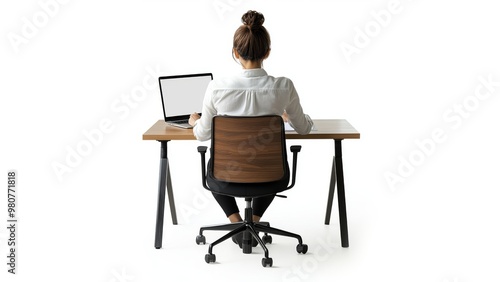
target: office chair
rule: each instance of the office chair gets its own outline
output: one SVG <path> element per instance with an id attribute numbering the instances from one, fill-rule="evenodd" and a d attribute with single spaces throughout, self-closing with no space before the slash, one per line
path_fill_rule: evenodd
<path id="1" fill-rule="evenodd" d="M 279 235 L 296 238 L 299 242 L 296 248 L 296 252 L 304 254 L 308 251 L 308 246 L 302 242 L 302 236 L 272 227 L 266 222 L 253 222 L 252 199 L 275 194 L 294 187 L 295 182 L 298 152 L 301 150 L 301 146 L 290 146 L 293 154 L 293 165 L 291 181 L 289 187 L 290 172 L 287 160 L 284 125 L 281 116 L 275 115 L 250 117 L 215 116 L 212 122 L 211 157 L 206 170 L 205 155 L 207 146 L 199 146 L 198 151 L 201 157 L 203 187 L 214 193 L 236 197 L 245 198 L 246 206 L 243 222 L 201 227 L 199 234 L 196 238 L 196 244 L 205 244 L 206 240 L 203 234 L 204 230 L 221 230 L 230 232 L 210 244 L 204 260 L 208 263 L 215 262 L 216 258 L 213 252 L 213 247 L 233 236 L 243 232 L 243 241 L 240 246 L 244 253 L 252 253 L 252 238 L 262 247 L 265 256 L 262 260 L 262 265 L 271 267 L 273 263 L 265 243 L 272 243 L 272 238 L 269 234 Z M 263 238 L 259 238 L 258 232 L 264 232 Z"/>

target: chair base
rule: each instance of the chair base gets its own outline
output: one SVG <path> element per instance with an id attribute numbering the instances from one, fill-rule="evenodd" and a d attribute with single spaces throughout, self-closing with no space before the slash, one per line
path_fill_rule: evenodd
<path id="1" fill-rule="evenodd" d="M 252 222 L 252 216 L 251 199 L 246 199 L 247 203 L 247 207 L 245 210 L 245 220 L 242 222 L 207 226 L 201 227 L 199 234 L 196 238 L 196 244 L 205 244 L 206 241 L 203 232 L 208 230 L 223 231 L 230 231 L 209 245 L 208 253 L 205 257 L 206 263 L 215 262 L 215 256 L 213 253 L 213 247 L 238 234 L 243 233 L 243 239 L 240 246 L 245 254 L 252 253 L 252 237 L 261 246 L 264 251 L 264 257 L 262 260 L 263 267 L 272 266 L 272 258 L 269 257 L 269 252 L 265 244 L 272 242 L 272 238 L 269 234 L 277 235 L 296 238 L 298 242 L 296 249 L 298 253 L 305 254 L 308 249 L 307 245 L 303 243 L 301 236 L 297 234 L 271 227 L 268 222 Z M 263 232 L 264 236 L 260 238 L 257 232 Z"/>

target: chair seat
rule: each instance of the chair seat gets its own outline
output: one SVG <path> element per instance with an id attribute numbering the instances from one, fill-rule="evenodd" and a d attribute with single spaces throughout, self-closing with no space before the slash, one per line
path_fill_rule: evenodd
<path id="1" fill-rule="evenodd" d="M 288 185 L 290 176 L 290 172 L 287 164 L 283 178 L 277 181 L 270 182 L 254 183 L 247 183 L 223 182 L 214 178 L 211 167 L 211 161 L 208 162 L 207 184 L 211 191 L 219 194 L 231 196 L 235 197 L 250 198 L 266 196 L 275 194 L 289 189 Z"/>

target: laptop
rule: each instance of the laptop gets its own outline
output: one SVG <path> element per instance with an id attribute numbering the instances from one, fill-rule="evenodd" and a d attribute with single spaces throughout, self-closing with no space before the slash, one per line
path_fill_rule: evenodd
<path id="1" fill-rule="evenodd" d="M 159 77 L 159 84 L 165 122 L 170 125 L 183 128 L 193 128 L 188 122 L 190 115 L 195 112 L 201 115 L 201 108 L 202 110 L 204 96 L 208 85 L 213 78 L 212 73 L 202 73 L 198 74 L 194 74 L 167 76 Z"/>

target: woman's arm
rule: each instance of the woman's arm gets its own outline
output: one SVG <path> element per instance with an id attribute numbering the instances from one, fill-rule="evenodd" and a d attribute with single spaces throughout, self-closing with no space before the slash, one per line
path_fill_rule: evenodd
<path id="1" fill-rule="evenodd" d="M 203 103 L 202 113 L 201 117 L 197 114 L 191 114 L 189 122 L 194 126 L 193 131 L 196 138 L 201 141 L 205 141 L 211 139 L 211 125 L 213 117 L 218 113 L 214 106 L 212 100 L 212 96 L 213 92 L 212 89 L 213 85 L 213 81 L 209 83 L 206 91 Z"/>
<path id="2" fill-rule="evenodd" d="M 308 134 L 311 130 L 313 126 L 313 122 L 309 116 L 309 115 L 304 114 L 300 101 L 298 94 L 292 82 L 290 80 L 290 89 L 291 93 L 289 105 L 285 109 L 286 117 L 290 125 L 294 128 L 297 133 L 302 134 Z"/>

